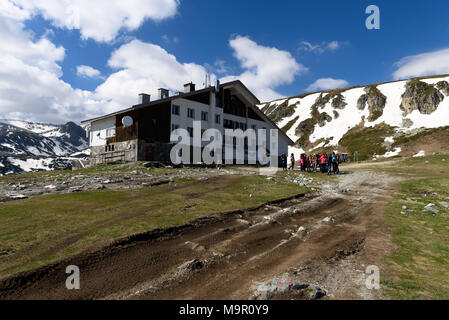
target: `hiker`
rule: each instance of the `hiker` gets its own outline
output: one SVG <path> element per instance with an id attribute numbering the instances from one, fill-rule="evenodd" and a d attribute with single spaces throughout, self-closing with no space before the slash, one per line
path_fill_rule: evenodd
<path id="1" fill-rule="evenodd" d="M 339 168 L 339 164 L 342 163 L 342 158 L 340 154 L 337 154 L 337 159 L 336 163 L 335 174 L 340 174 Z"/>
<path id="2" fill-rule="evenodd" d="M 314 156 L 313 163 L 313 170 L 316 174 L 317 171 L 317 168 L 319 159 L 319 155 L 315 154 Z"/>
<path id="3" fill-rule="evenodd" d="M 337 167 L 338 165 L 337 160 L 337 156 L 334 151 L 332 154 L 332 170 L 335 175 Z"/>
<path id="4" fill-rule="evenodd" d="M 327 159 L 327 171 L 328 175 L 332 175 L 332 156 L 330 153 Z"/>
<path id="5" fill-rule="evenodd" d="M 313 162 L 312 160 L 312 156 L 310 153 L 308 156 L 308 172 L 311 172 L 312 170 L 312 166 Z"/>
<path id="6" fill-rule="evenodd" d="M 305 159 L 304 154 L 301 154 L 300 158 L 300 162 L 301 172 L 304 172 L 305 170 Z"/>
<path id="7" fill-rule="evenodd" d="M 281 165 L 283 169 L 283 171 L 287 171 L 287 158 L 284 152 L 281 156 Z"/>
<path id="8" fill-rule="evenodd" d="M 326 158 L 327 158 L 326 154 L 322 154 L 324 155 L 321 155 L 320 160 L 320 169 L 321 173 L 324 173 L 325 171 Z"/>
<path id="9" fill-rule="evenodd" d="M 291 165 L 290 169 L 293 171 L 294 171 L 295 159 L 295 157 L 293 153 L 291 155 L 290 162 L 291 160 Z"/>

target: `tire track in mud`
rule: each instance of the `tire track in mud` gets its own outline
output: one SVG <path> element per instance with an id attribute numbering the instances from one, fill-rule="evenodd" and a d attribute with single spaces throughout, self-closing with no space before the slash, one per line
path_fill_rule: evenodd
<path id="1" fill-rule="evenodd" d="M 280 275 L 307 283 L 312 283 L 323 287 L 331 298 L 374 298 L 372 294 L 364 291 L 359 270 L 364 263 L 377 263 L 383 252 L 372 252 L 373 242 L 387 241 L 380 231 L 384 228 L 382 205 L 389 196 L 392 179 L 380 174 L 362 172 L 341 176 L 338 184 L 325 185 L 321 193 L 274 202 L 247 210 L 241 210 L 203 218 L 181 227 L 155 231 L 118 242 L 100 252 L 80 255 L 53 265 L 0 281 L 0 299 L 247 299 L 252 298 L 257 284 Z M 65 267 L 71 264 L 79 266 L 81 273 L 81 290 L 68 291 L 65 287 Z M 349 186 L 354 189 L 344 193 L 338 191 Z"/>

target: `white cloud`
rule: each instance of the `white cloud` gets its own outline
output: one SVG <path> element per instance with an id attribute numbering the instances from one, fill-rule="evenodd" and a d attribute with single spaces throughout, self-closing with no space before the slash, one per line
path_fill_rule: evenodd
<path id="1" fill-rule="evenodd" d="M 229 72 L 226 66 L 226 62 L 223 60 L 218 60 L 216 61 L 215 61 L 214 65 L 217 73 L 222 74 Z"/>
<path id="2" fill-rule="evenodd" d="M 182 90 L 184 84 L 192 81 L 200 87 L 207 72 L 203 66 L 193 63 L 181 63 L 175 57 L 159 46 L 137 40 L 131 42 L 122 46 L 114 52 L 108 62 L 109 67 L 117 69 L 117 71 L 109 76 L 95 91 L 95 97 L 108 101 L 108 111 L 114 111 L 137 103 L 137 95 L 142 92 L 149 93 L 155 98 L 157 93 L 157 89 L 161 87 L 175 91 Z"/>
<path id="3" fill-rule="evenodd" d="M 58 123 L 70 120 L 77 121 L 125 108 L 137 102 L 137 94 L 141 92 L 151 93 L 155 99 L 157 87 L 165 87 L 172 91 L 182 90 L 184 84 L 193 80 L 200 89 L 207 71 L 204 66 L 191 62 L 182 62 L 159 46 L 137 40 L 133 40 L 123 45 L 111 54 L 108 65 L 116 70 L 93 92 L 73 88 L 61 79 L 63 71 L 60 65 L 66 54 L 64 47 L 55 45 L 49 38 L 52 33 L 46 33 L 39 38 L 25 28 L 24 21 L 30 18 L 30 12 L 35 15 L 37 10 L 42 10 L 48 18 L 60 8 L 60 3 L 52 1 L 54 9 L 37 9 L 31 1 L 17 0 L 23 6 L 13 5 L 11 1 L 0 1 L 0 37 L 2 41 L 0 48 L 0 112 L 4 118 L 14 118 Z M 231 39 L 229 43 L 244 72 L 238 76 L 228 75 L 225 79 L 232 80 L 236 78 L 241 80 L 262 100 L 270 100 L 282 96 L 274 90 L 281 85 L 292 83 L 297 75 L 308 69 L 298 63 L 289 52 L 259 45 L 247 37 L 238 36 Z M 114 36 L 114 31 L 106 32 L 99 26 L 100 33 L 90 36 L 87 26 L 95 28 L 94 24 L 102 23 L 107 24 L 109 20 L 102 21 L 100 14 L 95 23 L 80 25 L 82 33 L 86 37 L 91 36 L 97 39 L 109 39 Z M 102 73 L 90 66 L 79 66 L 76 71 L 80 76 L 100 77 Z M 229 72 L 225 64 L 217 62 L 216 69 L 225 74 Z M 39 1 L 40 8 L 47 8 L 48 0 Z M 98 1 L 91 1 L 95 12 Z M 131 6 L 138 2 L 131 1 Z M 124 26 L 129 23 L 121 21 Z M 121 36 L 112 40 L 117 41 Z M 211 75 L 214 82 L 215 75 Z"/>
<path id="4" fill-rule="evenodd" d="M 449 48 L 446 49 L 424 53 L 412 56 L 405 57 L 403 58 L 395 64 L 399 68 L 392 74 L 395 80 L 408 78 L 413 77 L 430 75 L 447 74 L 449 73 Z"/>
<path id="5" fill-rule="evenodd" d="M 299 49 L 303 51 L 312 52 L 316 54 L 322 54 L 327 51 L 334 51 L 345 45 L 349 44 L 347 43 L 349 42 L 330 41 L 332 42 L 324 42 L 321 44 L 313 44 L 307 41 L 302 41 L 300 46 Z"/>
<path id="6" fill-rule="evenodd" d="M 1 2 L 2 9 L 8 8 L 0 11 L 0 38 L 2 42 L 0 49 L 0 114 L 5 118 L 13 118 L 57 122 L 67 121 L 69 119 L 77 120 L 89 113 L 89 107 L 92 103 L 89 92 L 75 89 L 60 79 L 63 73 L 59 64 L 65 57 L 65 48 L 55 45 L 44 36 L 37 40 L 32 33 L 25 30 L 24 21 L 28 17 L 24 10 L 7 2 Z"/>
<path id="7" fill-rule="evenodd" d="M 94 78 L 101 78 L 101 72 L 98 70 L 90 66 L 82 65 L 81 65 L 77 67 L 77 75 L 81 77 Z"/>
<path id="8" fill-rule="evenodd" d="M 262 46 L 253 41 L 249 37 L 237 36 L 230 40 L 230 45 L 234 52 L 234 57 L 240 61 L 242 68 L 246 70 L 239 76 L 228 76 L 223 78 L 222 81 L 227 81 L 239 79 L 262 101 L 273 100 L 283 96 L 274 90 L 279 86 L 292 83 L 297 75 L 306 72 L 308 69 L 296 61 L 292 55 L 287 51 L 283 51 L 273 47 Z"/>
<path id="9" fill-rule="evenodd" d="M 317 80 L 313 83 L 307 88 L 307 91 L 311 91 L 328 90 L 338 88 L 346 87 L 350 84 L 345 80 L 341 79 L 326 78 L 322 78 Z"/>
<path id="10" fill-rule="evenodd" d="M 151 19 L 157 21 L 172 17 L 178 12 L 179 0 L 80 0 L 60 0 L 56 1 L 50 0 L 7 0 L 5 1 L 15 3 L 23 9 L 24 14 L 31 15 L 41 14 L 46 19 L 52 22 L 54 26 L 61 28 L 74 29 L 80 30 L 81 35 L 83 39 L 91 38 L 100 42 L 106 42 L 114 40 L 122 29 L 130 31 L 139 28 L 146 19 Z M 9 8 L 11 4 L 1 5 Z"/>

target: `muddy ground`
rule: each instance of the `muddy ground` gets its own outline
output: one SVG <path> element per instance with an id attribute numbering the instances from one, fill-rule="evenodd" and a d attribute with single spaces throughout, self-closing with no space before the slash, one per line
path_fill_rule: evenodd
<path id="1" fill-rule="evenodd" d="M 267 299 L 310 299 L 308 291 L 300 290 L 265 292 L 260 293 L 261 283 L 274 279 L 282 279 L 280 286 L 289 283 L 310 284 L 327 292 L 321 299 L 375 299 L 381 297 L 381 292 L 367 289 L 365 285 L 367 265 L 378 265 L 382 271 L 382 258 L 390 249 L 387 228 L 383 215 L 383 208 L 393 194 L 393 178 L 383 174 L 366 171 L 347 174 L 335 178 L 335 183 L 323 185 L 321 191 L 276 203 L 268 204 L 250 210 L 233 212 L 199 219 L 186 226 L 155 231 L 118 242 L 98 252 L 82 254 L 64 261 L 10 278 L 0 280 L 0 299 Z M 80 268 L 81 289 L 68 291 L 65 286 L 67 275 L 64 271 L 68 265 L 75 265 Z"/>

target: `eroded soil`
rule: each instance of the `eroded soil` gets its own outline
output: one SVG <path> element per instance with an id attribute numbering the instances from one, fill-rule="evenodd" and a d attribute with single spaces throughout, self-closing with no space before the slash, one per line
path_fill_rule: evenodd
<path id="1" fill-rule="evenodd" d="M 335 177 L 335 183 L 324 185 L 320 192 L 265 205 L 245 211 L 238 211 L 199 219 L 185 226 L 154 231 L 120 241 L 98 252 L 86 253 L 52 265 L 6 279 L 0 280 L 0 299 L 252 299 L 259 283 L 278 277 L 291 281 L 313 284 L 325 290 L 327 294 L 323 299 L 374 299 L 380 297 L 380 292 L 367 289 L 365 285 L 367 265 L 377 265 L 382 270 L 381 259 L 391 249 L 383 214 L 383 208 L 394 192 L 392 185 L 394 180 L 388 175 L 366 171 L 353 173 Z M 81 274 L 81 290 L 67 290 L 65 285 L 67 276 L 65 270 L 68 265 L 79 266 Z M 276 296 L 280 299 L 305 298 L 301 295 Z"/>

